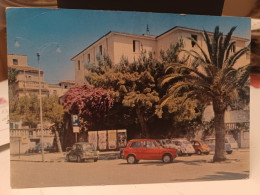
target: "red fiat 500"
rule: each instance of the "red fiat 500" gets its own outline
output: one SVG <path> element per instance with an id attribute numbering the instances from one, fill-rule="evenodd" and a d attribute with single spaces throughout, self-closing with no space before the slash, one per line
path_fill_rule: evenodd
<path id="1" fill-rule="evenodd" d="M 153 139 L 133 139 L 135 140 L 130 140 L 127 146 L 123 151 L 124 159 L 126 159 L 129 164 L 139 163 L 137 162 L 140 160 L 161 160 L 165 163 L 169 163 L 173 161 L 173 159 L 175 159 L 177 155 L 176 149 L 172 148 L 163 148 L 160 143 Z"/>

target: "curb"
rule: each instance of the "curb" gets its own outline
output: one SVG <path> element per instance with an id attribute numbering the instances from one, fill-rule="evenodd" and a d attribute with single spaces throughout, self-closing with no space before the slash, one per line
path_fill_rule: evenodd
<path id="1" fill-rule="evenodd" d="M 109 160 L 120 159 L 120 154 L 118 153 L 102 153 L 104 154 L 99 154 L 98 160 Z M 54 163 L 57 163 L 66 162 L 65 157 L 66 156 L 62 157 L 63 159 L 56 160 L 58 159 L 45 160 L 44 162 Z M 44 161 L 39 160 L 35 160 L 23 159 L 10 159 L 10 161 L 14 161 L 18 162 L 16 161 L 29 162 L 42 162 Z"/>

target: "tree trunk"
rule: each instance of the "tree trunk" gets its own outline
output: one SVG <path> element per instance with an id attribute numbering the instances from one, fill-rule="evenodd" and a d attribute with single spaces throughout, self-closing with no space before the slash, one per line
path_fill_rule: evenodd
<path id="1" fill-rule="evenodd" d="M 57 129 L 58 129 L 58 127 L 56 124 L 54 128 L 56 129 L 54 129 L 55 133 L 56 142 L 57 144 L 59 154 L 60 153 L 62 153 L 62 149 L 60 140 L 59 133 Z"/>
<path id="2" fill-rule="evenodd" d="M 225 133 L 224 116 L 225 110 L 221 104 L 221 101 L 213 101 L 213 107 L 215 116 L 214 120 L 215 134 L 216 141 L 215 139 L 215 153 L 213 159 L 214 162 L 226 161 L 225 150 Z"/>
<path id="3" fill-rule="evenodd" d="M 139 105 L 137 105 L 136 108 L 136 112 L 141 128 L 141 137 L 144 138 L 148 138 L 149 136 L 148 131 L 147 124 L 143 115 L 143 114 L 141 110 L 141 106 Z"/>

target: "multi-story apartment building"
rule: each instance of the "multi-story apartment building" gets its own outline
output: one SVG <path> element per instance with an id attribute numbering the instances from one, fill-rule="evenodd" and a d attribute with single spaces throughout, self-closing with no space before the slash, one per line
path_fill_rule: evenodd
<path id="1" fill-rule="evenodd" d="M 8 54 L 8 68 L 14 69 L 18 71 L 18 74 L 13 88 L 13 92 L 15 96 L 20 97 L 25 95 L 32 94 L 39 95 L 39 83 L 41 83 L 41 88 L 42 94 L 43 96 L 56 95 L 59 97 L 63 95 L 69 88 L 75 84 L 75 82 L 73 81 L 60 81 L 60 82 L 56 84 L 52 84 L 45 82 L 44 81 L 44 71 L 37 68 L 32 67 L 28 65 L 27 56 L 10 54 L 9 56 Z M 39 74 L 40 71 L 40 76 Z"/>
<path id="2" fill-rule="evenodd" d="M 41 83 L 42 93 L 42 95 L 48 95 L 49 93 L 48 87 L 48 83 L 44 82 L 44 71 L 37 68 L 32 67 L 28 65 L 27 56 L 21 55 L 8 54 L 8 68 L 14 69 L 18 71 L 18 76 L 17 74 L 16 82 L 13 87 L 13 92 L 15 96 L 19 97 L 28 94 L 34 94 L 38 95 L 39 93 L 39 83 Z"/>
<path id="3" fill-rule="evenodd" d="M 63 96 L 68 90 L 71 87 L 75 85 L 75 82 L 73 81 L 60 81 L 59 83 L 55 84 L 50 84 L 48 85 L 49 89 L 49 94 L 52 95 L 57 95 L 59 97 Z"/>
<path id="4" fill-rule="evenodd" d="M 97 65 L 98 63 L 97 57 L 101 57 L 105 55 L 109 56 L 113 64 L 118 64 L 122 58 L 122 56 L 126 57 L 130 63 L 138 59 L 142 51 L 152 52 L 153 56 L 158 60 L 160 60 L 160 51 L 169 49 L 171 44 L 175 44 L 180 39 L 184 40 L 185 49 L 189 50 L 193 49 L 199 51 L 195 43 L 188 38 L 191 37 L 196 40 L 202 48 L 206 50 L 206 45 L 203 39 L 203 31 L 189 28 L 181 27 L 177 26 L 157 36 L 145 35 L 140 35 L 124 33 L 117 32 L 111 31 L 90 45 L 71 59 L 74 61 L 75 71 L 75 79 L 76 83 L 81 83 L 85 81 L 84 77 L 85 73 L 85 65 Z M 231 39 L 236 41 L 236 45 L 233 51 L 237 51 L 242 48 L 246 46 L 246 44 L 249 40 L 243 38 L 237 37 L 233 37 Z M 239 59 L 238 66 L 249 64 L 250 59 L 249 55 L 245 55 Z M 209 32 L 209 36 L 212 36 L 214 34 Z"/>

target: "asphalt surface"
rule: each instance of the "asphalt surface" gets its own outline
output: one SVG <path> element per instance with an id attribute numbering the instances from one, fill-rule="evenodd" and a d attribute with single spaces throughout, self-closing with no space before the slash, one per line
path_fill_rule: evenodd
<path id="1" fill-rule="evenodd" d="M 102 160 L 95 162 L 91 161 L 82 163 L 59 161 L 61 162 L 52 161 L 43 163 L 41 162 L 11 161 L 11 186 L 14 188 L 25 188 L 44 187 L 67 186 L 111 185 L 122 184 L 136 184 L 159 183 L 184 182 L 191 181 L 227 180 L 245 179 L 249 177 L 249 150 L 239 150 L 227 156 L 228 160 L 220 163 L 212 163 L 213 155 L 198 155 L 178 157 L 175 159 L 173 163 L 165 164 L 160 161 L 141 161 L 137 164 L 129 165 L 124 159 Z"/>

